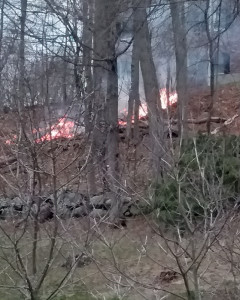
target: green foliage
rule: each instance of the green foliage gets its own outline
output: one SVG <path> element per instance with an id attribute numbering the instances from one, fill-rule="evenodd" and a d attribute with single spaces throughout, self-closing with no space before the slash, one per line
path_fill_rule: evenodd
<path id="1" fill-rule="evenodd" d="M 153 208 L 159 220 L 171 225 L 181 224 L 185 223 L 186 218 L 191 222 L 217 213 L 218 210 L 225 206 L 229 198 L 233 199 L 240 191 L 240 138 L 235 136 L 225 137 L 218 137 L 198 136 L 195 140 L 191 139 L 185 140 L 179 152 L 180 154 L 171 172 L 163 178 L 163 182 L 154 186 Z"/>
<path id="2" fill-rule="evenodd" d="M 179 169 L 180 173 L 187 172 L 188 175 L 199 173 L 199 167 L 198 162 L 204 171 L 205 178 L 211 183 L 217 180 L 221 179 L 224 186 L 228 188 L 233 191 L 239 192 L 236 188 L 240 180 L 240 174 L 239 170 L 240 166 L 240 138 L 235 136 L 221 137 L 209 136 L 200 136 L 195 139 L 195 143 L 193 139 L 186 140 L 183 145 L 181 151 L 182 154 L 179 161 Z"/>

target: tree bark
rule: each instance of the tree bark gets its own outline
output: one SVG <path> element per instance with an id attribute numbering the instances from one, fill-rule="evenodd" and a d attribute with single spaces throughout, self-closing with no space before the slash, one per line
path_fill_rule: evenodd
<path id="1" fill-rule="evenodd" d="M 92 66 L 91 68 L 92 62 L 92 51 L 91 51 L 93 40 L 93 0 L 83 0 L 83 34 L 82 38 L 83 44 L 83 58 L 84 78 L 86 85 L 86 87 L 83 91 L 84 110 L 85 108 L 84 117 L 85 130 L 89 137 L 90 145 L 94 142 L 92 140 L 93 122 L 92 118 L 93 108 L 93 85 Z M 91 146 L 87 170 L 87 174 L 88 192 L 90 196 L 97 194 L 96 178 L 96 174 L 95 169 L 93 148 Z"/>
<path id="2" fill-rule="evenodd" d="M 107 35 L 106 8 L 107 0 L 99 0 L 95 2 L 94 28 L 93 49 L 94 49 L 93 56 L 93 76 L 94 98 L 94 118 L 93 133 L 92 152 L 95 161 L 98 167 L 101 179 L 103 186 L 103 190 L 108 190 L 109 186 L 107 180 L 106 146 L 107 140 L 106 108 L 107 87 L 108 75 L 106 59 L 107 49 L 106 42 L 108 38 Z"/>
<path id="3" fill-rule="evenodd" d="M 131 76 L 131 88 L 129 98 L 128 106 L 127 127 L 127 137 L 129 141 L 132 137 L 132 119 L 134 114 L 134 128 L 133 137 L 136 142 L 138 139 L 139 132 L 138 128 L 139 112 L 140 101 L 139 90 L 139 62 L 140 64 L 139 57 L 139 46 L 141 42 L 140 40 L 139 33 L 138 15 L 137 14 L 136 9 L 134 9 L 133 12 L 133 38 L 134 38 L 132 47 L 132 53 Z"/>
<path id="4" fill-rule="evenodd" d="M 3 62 L 2 53 L 3 39 L 4 23 L 4 12 L 5 4 L 5 0 L 3 0 L 2 3 L 1 7 L 1 11 L 0 26 L 1 26 L 0 31 L 0 90 L 2 90 L 2 81 L 1 83 L 2 77 L 2 68 Z"/>
<path id="5" fill-rule="evenodd" d="M 136 7 L 136 11 L 139 27 L 139 53 L 141 70 L 143 78 L 144 87 L 146 100 L 148 109 L 150 140 L 151 146 L 150 144 L 152 158 L 151 159 L 151 165 L 153 172 L 154 180 L 159 181 L 161 174 L 161 161 L 163 154 L 164 145 L 163 134 L 164 132 L 162 111 L 160 103 L 160 96 L 158 82 L 155 65 L 153 59 L 151 44 L 151 39 L 148 25 L 146 7 L 146 1 L 142 1 L 137 9 Z"/>
<path id="6" fill-rule="evenodd" d="M 21 8 L 20 27 L 20 36 L 19 55 L 19 97 L 18 106 L 20 113 L 24 107 L 25 97 L 25 28 L 26 24 L 27 8 L 27 0 L 21 0 Z"/>
<path id="7" fill-rule="evenodd" d="M 186 136 L 187 132 L 187 126 L 186 122 L 188 95 L 187 83 L 188 81 L 187 76 L 188 78 L 187 61 L 187 43 L 185 27 L 185 13 L 184 2 L 180 0 L 171 0 L 170 5 L 172 20 L 173 34 L 175 47 L 176 69 L 176 89 L 178 96 L 178 107 L 177 105 L 178 113 L 178 124 L 179 136 Z"/>

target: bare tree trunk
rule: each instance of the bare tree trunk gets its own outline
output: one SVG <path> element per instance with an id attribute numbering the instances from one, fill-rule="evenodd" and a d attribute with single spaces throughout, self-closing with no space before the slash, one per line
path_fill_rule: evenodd
<path id="1" fill-rule="evenodd" d="M 187 86 L 188 78 L 187 80 L 188 75 L 187 64 L 187 44 L 185 26 L 185 13 L 184 2 L 180 0 L 171 0 L 170 5 L 172 20 L 173 32 L 175 48 L 176 66 L 176 89 L 178 96 L 178 128 L 180 136 L 185 136 L 187 133 L 187 126 L 186 121 L 188 97 L 188 91 Z"/>
<path id="2" fill-rule="evenodd" d="M 2 85 L 2 81 L 1 83 L 2 75 L 2 63 L 3 65 L 2 53 L 3 43 L 2 45 L 3 39 L 4 23 L 4 14 L 5 0 L 2 1 L 1 9 L 1 13 L 0 26 L 1 26 L 0 31 L 0 90 L 3 90 L 1 89 Z"/>
<path id="3" fill-rule="evenodd" d="M 104 190 L 108 190 L 109 188 L 106 176 L 107 176 L 106 152 L 107 132 L 106 115 L 105 111 L 106 109 L 106 105 L 105 100 L 107 96 L 107 86 L 108 76 L 106 60 L 107 47 L 106 43 L 107 39 L 107 35 L 106 8 L 106 0 L 99 0 L 95 2 L 94 28 L 93 49 L 94 49 L 93 56 L 94 63 L 93 74 L 94 100 L 94 114 L 95 118 L 93 130 L 93 134 L 92 153 L 96 162 L 98 166 L 100 175 Z"/>
<path id="4" fill-rule="evenodd" d="M 63 103 L 66 104 L 67 104 L 68 100 L 67 93 L 67 70 L 68 64 L 66 60 L 67 60 L 67 37 L 68 31 L 66 27 L 65 36 L 66 34 L 65 41 L 64 49 L 63 60 L 63 67 L 62 84 L 62 94 Z"/>
<path id="5" fill-rule="evenodd" d="M 93 131 L 94 153 L 95 154 L 102 173 L 104 188 L 110 190 L 113 196 L 112 198 L 111 221 L 114 221 L 119 218 L 121 203 L 119 194 L 119 175 L 118 162 L 119 158 L 118 131 L 118 84 L 117 61 L 115 48 L 117 37 L 117 31 L 116 29 L 118 0 L 100 0 L 95 2 L 95 14 L 94 47 L 94 82 L 95 102 L 96 124 Z"/>
<path id="6" fill-rule="evenodd" d="M 19 97 L 18 106 L 20 113 L 24 107 L 25 93 L 25 28 L 26 24 L 27 8 L 27 0 L 21 0 L 21 9 L 20 28 L 21 26 L 20 32 L 20 36 L 19 55 Z"/>
<path id="7" fill-rule="evenodd" d="M 161 107 L 160 102 L 160 96 L 158 82 L 152 53 L 150 32 L 148 26 L 146 8 L 146 4 L 144 0 L 136 10 L 138 21 L 139 27 L 139 42 L 140 64 L 143 78 L 145 94 L 148 107 L 149 127 L 152 159 L 151 160 L 151 164 L 155 181 L 156 180 L 157 182 L 161 173 L 161 159 L 163 155 L 163 134 L 164 130 L 163 125 L 163 119 Z"/>
<path id="8" fill-rule="evenodd" d="M 92 52 L 91 50 L 93 42 L 93 0 L 83 0 L 83 14 L 84 18 L 83 27 L 83 38 L 82 36 L 83 44 L 83 65 L 85 72 L 84 72 L 86 83 L 86 88 L 83 95 L 84 99 L 84 110 L 85 108 L 84 117 L 85 129 L 87 134 L 89 135 L 90 144 L 92 144 L 92 136 L 93 126 L 92 122 L 93 98 L 93 85 L 92 66 L 91 68 L 92 62 Z M 95 195 L 97 193 L 96 182 L 96 177 L 94 161 L 93 153 L 91 147 L 87 170 L 88 193 L 91 195 Z"/>
<path id="9" fill-rule="evenodd" d="M 138 17 L 136 11 L 136 9 L 134 9 L 133 14 L 133 38 L 134 38 L 133 42 L 131 72 L 131 88 L 129 98 L 128 106 L 127 129 L 127 137 L 129 141 L 132 133 L 131 128 L 132 130 L 132 123 L 133 113 L 134 115 L 134 140 L 137 141 L 138 139 L 139 132 L 138 128 L 139 112 L 139 105 L 140 101 L 139 90 L 139 46 L 141 42 L 139 36 L 139 26 Z"/>
<path id="10" fill-rule="evenodd" d="M 111 221 L 114 222 L 119 218 L 121 207 L 120 186 L 119 165 L 119 153 L 118 120 L 118 80 L 117 61 L 115 47 L 117 36 L 116 24 L 117 20 L 117 14 L 116 7 L 118 1 L 115 0 L 115 5 L 112 0 L 107 0 L 108 4 L 107 17 L 107 24 L 109 32 L 108 35 L 108 40 L 107 44 L 109 53 L 108 54 L 109 59 L 108 62 L 108 70 L 107 93 L 107 107 L 108 113 L 107 118 L 108 128 L 107 150 L 108 166 L 108 173 L 111 191 L 113 192 L 112 204 L 111 217 Z"/>
<path id="11" fill-rule="evenodd" d="M 83 65 L 86 85 L 86 89 L 84 91 L 84 96 L 85 112 L 84 116 L 85 122 L 85 127 L 87 132 L 91 132 L 91 122 L 92 106 L 92 102 L 93 98 L 92 95 L 93 85 L 92 70 L 91 66 L 92 62 L 92 51 L 91 51 L 93 39 L 92 29 L 93 17 L 93 0 L 83 0 L 83 34 L 82 38 L 83 46 Z"/>
<path id="12" fill-rule="evenodd" d="M 210 71 L 210 95 L 209 112 L 207 124 L 207 133 L 210 134 L 211 130 L 211 120 L 213 112 L 215 96 L 216 86 L 215 76 L 216 78 L 215 69 L 215 53 L 216 55 L 216 59 L 218 60 L 219 49 L 220 29 L 220 22 L 221 6 L 222 2 L 219 3 L 219 12 L 220 10 L 219 17 L 218 31 L 217 35 L 215 32 L 216 37 L 213 36 L 212 32 L 212 28 L 211 19 L 213 18 L 211 9 L 211 5 L 212 5 L 210 0 L 206 0 L 206 7 L 204 15 L 205 17 L 206 35 L 207 33 L 208 44 Z"/>

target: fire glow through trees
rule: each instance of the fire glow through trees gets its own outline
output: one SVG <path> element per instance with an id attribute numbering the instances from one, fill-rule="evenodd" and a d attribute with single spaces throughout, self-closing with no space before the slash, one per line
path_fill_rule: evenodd
<path id="1" fill-rule="evenodd" d="M 160 90 L 160 92 L 161 106 L 163 110 L 165 110 L 170 106 L 171 106 L 176 103 L 177 103 L 178 99 L 178 96 L 176 92 L 170 92 L 168 97 L 166 88 L 164 88 Z M 140 120 L 147 116 L 148 112 L 148 109 L 147 104 L 144 103 L 143 102 L 139 108 L 139 118 Z M 123 120 L 119 120 L 119 125 L 124 126 L 128 125 L 127 124 L 127 122 Z M 127 115 L 127 109 L 125 109 L 121 112 L 124 116 L 125 119 Z M 132 116 L 132 123 L 134 123 L 134 119 Z"/>
<path id="2" fill-rule="evenodd" d="M 34 141 L 39 144 L 40 143 L 57 139 L 62 138 L 69 139 L 74 138 L 75 134 L 75 123 L 67 119 L 67 117 L 63 117 L 58 120 L 56 124 L 53 125 L 49 128 L 45 128 L 33 129 Z M 166 110 L 168 106 L 170 106 L 177 102 L 178 98 L 177 93 L 175 92 L 169 94 L 169 100 L 167 96 L 167 92 L 166 88 L 160 90 L 161 105 L 162 109 Z M 139 118 L 140 120 L 146 117 L 148 113 L 148 109 L 147 104 L 143 103 L 139 109 Z M 14 134 L 11 139 L 6 140 L 4 144 L 10 145 L 16 143 L 17 135 Z M 119 126 L 126 126 L 127 122 L 124 120 L 119 120 Z M 122 113 L 126 119 L 127 113 L 127 109 L 124 109 Z M 134 119 L 132 116 L 132 123 L 134 123 Z M 40 135 L 44 132 L 48 132 L 43 135 Z"/>

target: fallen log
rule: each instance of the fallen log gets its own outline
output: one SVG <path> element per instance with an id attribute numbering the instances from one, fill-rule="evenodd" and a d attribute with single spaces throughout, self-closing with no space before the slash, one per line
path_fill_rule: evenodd
<path id="1" fill-rule="evenodd" d="M 199 125 L 207 123 L 209 120 L 209 118 L 204 118 L 202 119 L 188 119 L 187 122 L 189 124 L 195 124 Z M 226 118 L 216 117 L 211 117 L 210 122 L 213 123 L 223 123 L 227 121 L 227 119 Z M 178 122 L 178 120 L 171 120 L 170 124 L 177 124 Z"/>
<path id="2" fill-rule="evenodd" d="M 227 119 L 221 126 L 216 128 L 216 129 L 211 132 L 211 134 L 216 134 L 223 128 L 228 125 L 232 124 L 235 120 L 235 119 L 239 117 L 239 115 L 237 114 L 235 115 L 231 118 Z"/>
<path id="3" fill-rule="evenodd" d="M 188 119 L 187 122 L 189 124 L 194 124 L 199 125 L 207 123 L 209 119 L 207 118 L 203 118 L 201 119 Z M 211 117 L 210 122 L 213 123 L 223 123 L 227 121 L 228 119 L 220 117 Z M 139 120 L 139 128 L 142 129 L 147 129 L 149 125 L 147 120 Z M 177 119 L 173 119 L 169 120 L 164 120 L 164 124 L 167 125 L 175 125 L 179 122 L 178 121 Z M 125 123 L 124 125 L 120 124 L 119 127 L 119 132 L 121 133 L 125 132 L 126 128 L 126 127 Z M 134 124 L 132 124 L 132 129 L 134 126 Z"/>

